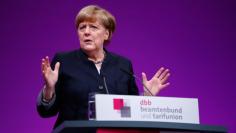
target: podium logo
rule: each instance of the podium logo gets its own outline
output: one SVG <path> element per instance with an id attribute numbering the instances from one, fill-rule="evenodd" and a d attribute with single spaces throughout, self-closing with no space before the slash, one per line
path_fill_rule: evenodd
<path id="1" fill-rule="evenodd" d="M 113 99 L 113 109 L 117 111 L 119 113 L 122 118 L 126 117 L 124 118 L 131 117 L 131 112 L 129 100 L 123 99 Z"/>

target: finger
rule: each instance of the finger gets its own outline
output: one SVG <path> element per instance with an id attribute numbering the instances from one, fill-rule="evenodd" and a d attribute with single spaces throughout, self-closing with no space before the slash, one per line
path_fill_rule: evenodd
<path id="1" fill-rule="evenodd" d="M 43 57 L 41 65 L 41 69 L 44 74 L 45 70 L 45 59 Z"/>
<path id="2" fill-rule="evenodd" d="M 161 82 L 164 83 L 166 82 L 170 75 L 170 73 L 167 73 L 163 79 L 162 78 Z"/>
<path id="3" fill-rule="evenodd" d="M 49 67 L 50 67 L 50 63 L 49 58 L 50 57 L 46 56 L 46 66 Z"/>
<path id="4" fill-rule="evenodd" d="M 143 71 L 142 74 L 142 82 L 144 89 L 144 91 L 148 92 L 148 94 L 153 95 L 151 91 L 150 93 L 150 91 L 146 84 L 147 84 L 147 77 L 145 73 Z"/>
<path id="5" fill-rule="evenodd" d="M 58 62 L 55 64 L 55 68 L 54 71 L 58 73 L 60 65 L 60 62 Z"/>
<path id="6" fill-rule="evenodd" d="M 169 81 L 168 83 L 167 83 L 161 86 L 163 87 L 159 88 L 162 90 L 163 89 L 170 85 Z"/>
<path id="7" fill-rule="evenodd" d="M 45 81 L 46 77 L 46 73 L 47 69 L 46 71 L 45 61 L 46 60 L 42 59 L 42 63 L 41 66 L 43 78 Z"/>
<path id="8" fill-rule="evenodd" d="M 167 69 L 161 73 L 159 77 L 160 81 L 161 80 L 169 73 L 169 69 Z"/>
<path id="9" fill-rule="evenodd" d="M 143 71 L 142 73 L 142 80 L 143 84 L 146 84 L 147 80 L 147 77 L 145 73 Z"/>
<path id="10" fill-rule="evenodd" d="M 161 67 L 156 73 L 154 76 L 154 77 L 159 78 L 160 75 L 164 69 L 164 67 Z"/>

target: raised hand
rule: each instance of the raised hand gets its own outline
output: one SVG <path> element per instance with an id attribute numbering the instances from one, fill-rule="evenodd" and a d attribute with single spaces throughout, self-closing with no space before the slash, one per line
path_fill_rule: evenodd
<path id="1" fill-rule="evenodd" d="M 60 64 L 58 61 L 55 65 L 55 69 L 53 71 L 50 65 L 49 57 L 47 55 L 46 57 L 42 59 L 42 63 L 41 66 L 43 77 L 45 82 L 44 97 L 46 99 L 51 99 L 55 91 L 55 87 L 56 83 L 58 80 L 58 76 Z"/>
<path id="2" fill-rule="evenodd" d="M 157 95 L 162 89 L 167 87 L 170 83 L 168 81 L 166 84 L 166 82 L 170 75 L 169 70 L 170 69 L 166 69 L 162 67 L 163 68 L 160 68 L 152 78 L 152 79 L 148 81 L 145 73 L 143 71 L 142 74 L 142 78 L 144 87 L 149 90 L 152 94 L 149 95 Z M 150 92 L 145 93 L 147 94 Z"/>

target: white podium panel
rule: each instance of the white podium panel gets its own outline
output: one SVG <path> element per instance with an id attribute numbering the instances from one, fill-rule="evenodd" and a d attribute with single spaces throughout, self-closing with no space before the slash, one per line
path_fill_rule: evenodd
<path id="1" fill-rule="evenodd" d="M 116 95 L 96 94 L 95 98 L 96 114 L 96 120 L 105 121 L 150 121 L 169 122 L 186 123 L 190 123 L 199 124 L 199 118 L 198 99 L 192 98 L 185 98 L 163 97 L 140 96 L 138 96 Z"/>

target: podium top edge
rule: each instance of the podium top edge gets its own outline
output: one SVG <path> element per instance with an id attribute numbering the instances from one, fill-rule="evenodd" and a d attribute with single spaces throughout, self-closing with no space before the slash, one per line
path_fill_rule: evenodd
<path id="1" fill-rule="evenodd" d="M 158 122 L 130 121 L 100 121 L 92 120 L 94 121 L 80 120 L 74 121 L 64 121 L 61 125 L 57 127 L 54 131 L 56 131 L 55 133 L 65 128 L 89 128 L 93 127 L 98 128 L 120 128 L 147 129 L 157 129 L 165 131 L 169 130 L 176 131 L 186 131 L 200 132 L 208 133 L 206 132 L 217 133 L 227 133 L 227 128 L 223 127 L 224 126 L 208 125 L 199 124 L 183 123 L 163 122 Z"/>

